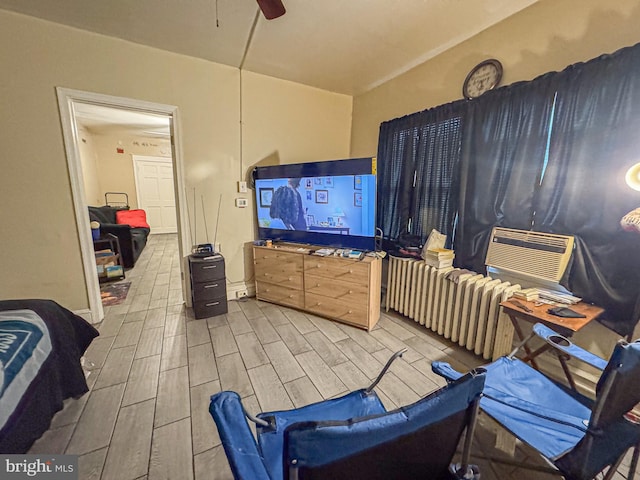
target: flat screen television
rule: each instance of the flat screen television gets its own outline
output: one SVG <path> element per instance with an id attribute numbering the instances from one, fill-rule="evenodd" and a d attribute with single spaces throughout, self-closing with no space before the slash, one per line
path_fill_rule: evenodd
<path id="1" fill-rule="evenodd" d="M 375 250 L 376 158 L 362 158 L 260 167 L 254 169 L 258 230 L 260 240 L 284 241 L 340 248 Z"/>

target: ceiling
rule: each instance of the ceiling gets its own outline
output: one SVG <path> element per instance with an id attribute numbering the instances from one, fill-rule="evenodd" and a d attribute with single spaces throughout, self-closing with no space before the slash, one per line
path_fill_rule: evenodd
<path id="1" fill-rule="evenodd" d="M 170 120 L 168 116 L 158 115 L 96 105 L 74 102 L 74 107 L 73 112 L 77 123 L 95 133 L 105 133 L 105 132 L 125 129 L 140 135 L 155 137 L 170 137 Z"/>
<path id="2" fill-rule="evenodd" d="M 157 48 L 236 67 L 262 74 L 348 95 L 356 95 L 367 91 L 416 66 L 534 3 L 539 0 L 283 0 L 288 13 L 278 19 L 267 20 L 261 15 L 255 0 L 0 0 L 0 8 Z"/>

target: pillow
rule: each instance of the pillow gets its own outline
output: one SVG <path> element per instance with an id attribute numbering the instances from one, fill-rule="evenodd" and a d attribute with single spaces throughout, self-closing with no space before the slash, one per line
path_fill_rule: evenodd
<path id="1" fill-rule="evenodd" d="M 141 209 L 134 209 L 130 210 L 120 210 L 116 212 L 116 224 L 127 224 L 133 228 L 150 228 L 146 220 L 146 212 Z"/>

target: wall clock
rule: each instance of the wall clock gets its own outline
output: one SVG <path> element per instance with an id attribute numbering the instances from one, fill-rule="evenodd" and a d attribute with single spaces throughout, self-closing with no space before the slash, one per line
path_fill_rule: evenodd
<path id="1" fill-rule="evenodd" d="M 503 69 L 502 65 L 497 59 L 488 59 L 475 66 L 468 74 L 463 84 L 463 96 L 468 99 L 477 98 L 485 92 L 494 88 L 500 83 L 502 77 Z"/>

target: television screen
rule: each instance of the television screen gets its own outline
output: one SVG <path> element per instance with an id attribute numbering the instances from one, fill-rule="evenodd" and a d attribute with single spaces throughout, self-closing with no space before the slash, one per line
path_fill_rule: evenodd
<path id="1" fill-rule="evenodd" d="M 296 242 L 335 247 L 371 250 L 375 249 L 376 158 L 363 158 L 255 168 L 254 172 L 259 238 Z"/>

